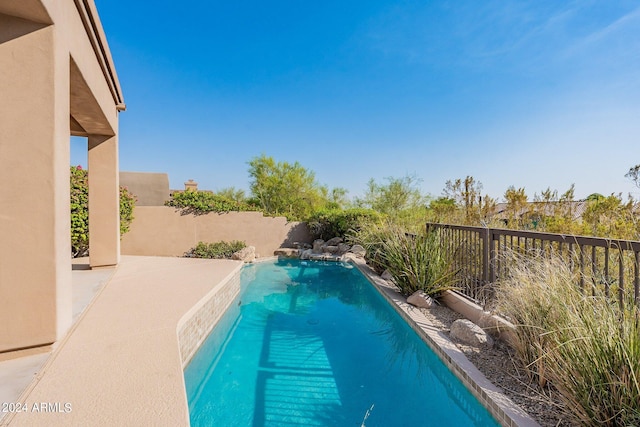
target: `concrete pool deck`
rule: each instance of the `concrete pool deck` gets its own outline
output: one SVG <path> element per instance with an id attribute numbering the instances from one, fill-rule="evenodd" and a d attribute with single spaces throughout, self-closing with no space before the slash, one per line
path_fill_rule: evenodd
<path id="1" fill-rule="evenodd" d="M 42 368 L 51 354 L 54 346 L 40 347 L 16 352 L 0 353 L 0 404 L 18 401 L 22 393 L 28 386 L 36 375 Z M 72 317 L 74 324 L 96 295 L 109 280 L 115 271 L 115 267 L 95 270 L 89 269 L 89 258 L 74 258 L 72 262 Z M 0 426 L 2 423 L 2 418 L 8 414 L 0 409 Z"/>
<path id="2" fill-rule="evenodd" d="M 177 426 L 188 425 L 189 421 L 177 328 L 182 317 L 216 286 L 237 273 L 243 264 L 237 261 L 158 257 L 140 257 L 124 256 L 107 283 L 99 286 L 96 296 L 65 337 L 57 345 L 50 356 L 37 355 L 47 360 L 17 401 L 26 405 L 26 411 L 5 414 L 0 420 L 0 425 L 18 426 L 137 425 Z M 1 363 L 19 365 L 20 358 Z M 23 372 L 28 378 L 30 370 Z M 83 298 L 90 298 L 89 292 Z"/>

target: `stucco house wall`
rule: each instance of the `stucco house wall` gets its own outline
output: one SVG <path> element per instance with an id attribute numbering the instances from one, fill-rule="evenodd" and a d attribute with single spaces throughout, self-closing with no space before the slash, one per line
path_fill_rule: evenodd
<path id="1" fill-rule="evenodd" d="M 72 314 L 69 189 L 70 135 L 88 137 L 88 167 L 91 171 L 89 190 L 90 263 L 92 267 L 111 266 L 119 262 L 118 149 L 118 116 L 125 106 L 106 38 L 93 0 L 0 0 L 0 155 L 0 247 L 0 352 L 48 345 L 62 338 L 71 324 Z"/>

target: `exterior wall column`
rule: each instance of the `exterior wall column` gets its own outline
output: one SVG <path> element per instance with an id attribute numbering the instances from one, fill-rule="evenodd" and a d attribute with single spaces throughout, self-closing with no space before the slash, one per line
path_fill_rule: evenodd
<path id="1" fill-rule="evenodd" d="M 94 136 L 88 137 L 89 211 L 89 250 L 90 264 L 91 268 L 116 265 L 120 259 L 120 234 L 119 201 L 118 150 L 117 136 Z"/>
<path id="2" fill-rule="evenodd" d="M 0 14 L 0 180 L 0 300 L 0 352 L 49 344 L 61 338 L 70 326 L 72 316 L 69 181 L 69 138 L 70 78 L 68 50 L 64 49 L 54 26 L 36 23 Z"/>

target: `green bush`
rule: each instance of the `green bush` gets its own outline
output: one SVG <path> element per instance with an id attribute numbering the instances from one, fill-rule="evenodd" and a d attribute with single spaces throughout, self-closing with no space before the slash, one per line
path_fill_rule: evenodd
<path id="1" fill-rule="evenodd" d="M 233 200 L 227 197 L 206 191 L 185 191 L 183 192 L 175 193 L 170 200 L 165 203 L 165 205 L 175 207 L 181 209 L 184 213 L 193 214 L 203 214 L 211 212 L 218 212 L 220 213 L 234 211 L 253 211 L 257 210 L 256 206 L 239 200 Z"/>
<path id="2" fill-rule="evenodd" d="M 119 191 L 120 201 L 119 209 L 120 215 L 120 234 L 121 236 L 125 234 L 129 231 L 131 222 L 134 218 L 133 213 L 135 207 L 135 203 L 137 199 L 126 187 L 120 187 Z"/>
<path id="3" fill-rule="evenodd" d="M 363 226 L 373 223 L 379 223 L 382 217 L 381 214 L 374 210 L 362 208 L 354 208 L 345 210 L 337 209 L 325 209 L 314 212 L 308 221 L 309 228 L 314 237 L 326 240 L 335 237 L 340 237 L 344 238 L 349 234 L 357 233 Z"/>
<path id="4" fill-rule="evenodd" d="M 88 213 L 88 192 L 87 171 L 82 169 L 81 166 L 73 167 L 70 167 L 70 199 L 71 221 L 71 245 L 72 253 L 73 257 L 85 255 L 88 250 L 89 244 Z"/>
<path id="5" fill-rule="evenodd" d="M 230 259 L 233 254 L 234 253 L 246 247 L 246 243 L 242 241 L 232 241 L 230 242 L 222 241 L 211 243 L 207 243 L 200 241 L 195 247 L 190 249 L 185 255 L 185 257 L 216 259 Z"/>
<path id="6" fill-rule="evenodd" d="M 89 226 L 88 203 L 88 172 L 80 166 L 70 166 L 70 202 L 71 224 L 71 248 L 73 257 L 84 256 L 88 254 L 89 246 Z M 129 231 L 130 224 L 133 219 L 133 213 L 136 199 L 135 196 L 124 187 L 120 187 L 120 236 Z"/>
<path id="7" fill-rule="evenodd" d="M 549 381 L 557 390 L 571 420 L 583 425 L 629 426 L 640 425 L 640 395 L 640 309 L 631 302 L 622 308 L 616 300 L 609 299 L 594 287 L 582 293 L 576 284 L 577 274 L 565 263 L 560 260 L 545 258 L 527 259 L 511 255 L 510 276 L 500 284 L 498 294 L 498 310 L 509 318 L 517 327 L 511 343 L 523 368 L 541 384 Z"/>

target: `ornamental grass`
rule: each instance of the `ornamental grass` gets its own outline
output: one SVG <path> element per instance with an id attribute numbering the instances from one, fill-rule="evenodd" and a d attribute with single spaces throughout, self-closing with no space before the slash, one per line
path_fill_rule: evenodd
<path id="1" fill-rule="evenodd" d="M 510 273 L 498 286 L 497 309 L 517 326 L 511 342 L 522 367 L 541 385 L 548 384 L 557 390 L 567 412 L 567 418 L 581 425 L 628 426 L 640 426 L 640 311 L 633 301 L 619 302 L 606 296 L 596 288 L 581 291 L 579 287 L 579 273 L 574 271 L 563 260 L 510 254 L 508 260 Z"/>

